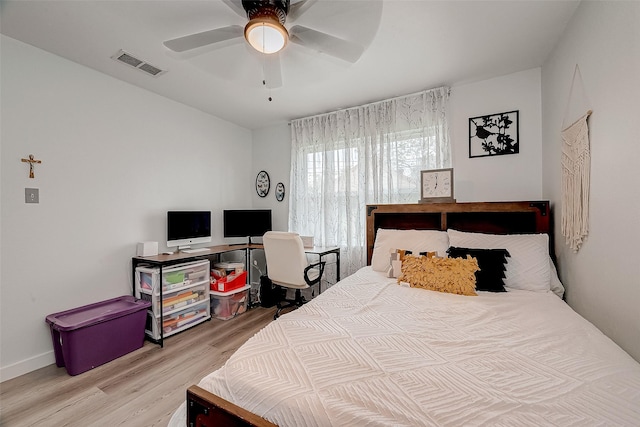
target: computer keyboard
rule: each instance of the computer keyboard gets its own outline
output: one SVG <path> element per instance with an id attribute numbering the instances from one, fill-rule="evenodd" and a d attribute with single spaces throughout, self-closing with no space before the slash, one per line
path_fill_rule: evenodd
<path id="1" fill-rule="evenodd" d="M 196 253 L 208 251 L 208 248 L 196 248 L 192 249 L 188 249 L 182 250 L 182 252 L 191 254 Z"/>

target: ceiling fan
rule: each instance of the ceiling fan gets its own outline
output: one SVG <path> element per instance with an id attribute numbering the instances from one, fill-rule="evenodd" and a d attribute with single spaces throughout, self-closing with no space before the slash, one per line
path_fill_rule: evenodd
<path id="1" fill-rule="evenodd" d="M 366 48 L 359 43 L 343 39 L 330 34 L 300 25 L 285 27 L 285 23 L 295 21 L 310 9 L 318 0 L 300 0 L 293 3 L 289 0 L 223 0 L 223 2 L 237 14 L 248 21 L 244 28 L 239 25 L 232 25 L 197 33 L 165 41 L 163 45 L 175 52 L 184 52 L 234 39 L 244 37 L 248 44 L 259 53 L 263 54 L 265 78 L 270 88 L 282 86 L 282 80 L 279 54 L 289 42 L 353 63 L 358 60 Z M 362 2 L 366 8 L 368 2 Z"/>

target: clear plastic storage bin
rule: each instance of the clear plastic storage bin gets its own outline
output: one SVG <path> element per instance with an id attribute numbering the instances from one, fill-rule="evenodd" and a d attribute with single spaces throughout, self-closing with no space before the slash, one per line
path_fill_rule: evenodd
<path id="1" fill-rule="evenodd" d="M 151 306 L 147 318 L 145 331 L 152 340 L 159 340 L 196 325 L 210 318 L 210 300 L 209 296 L 210 286 L 210 264 L 208 260 L 204 260 L 170 266 L 162 269 L 162 277 L 160 273 L 160 268 L 143 266 L 136 267 L 136 297 L 150 302 Z M 162 299 L 160 294 L 162 288 Z"/>
<path id="2" fill-rule="evenodd" d="M 250 284 L 243 287 L 229 292 L 218 292 L 212 291 L 210 292 L 211 304 L 211 315 L 217 319 L 226 320 L 233 318 L 247 310 L 249 301 L 249 296 Z"/>

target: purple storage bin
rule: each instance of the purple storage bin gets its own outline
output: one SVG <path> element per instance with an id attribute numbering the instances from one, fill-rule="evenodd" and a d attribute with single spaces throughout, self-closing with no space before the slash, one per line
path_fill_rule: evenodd
<path id="1" fill-rule="evenodd" d="M 147 310 L 152 304 L 148 301 L 139 300 L 132 296 L 127 295 L 53 314 L 46 317 L 46 321 L 50 326 L 56 362 L 57 367 L 66 367 L 67 372 L 71 375 L 76 375 L 108 362 L 141 347 L 144 342 L 144 332 Z"/>

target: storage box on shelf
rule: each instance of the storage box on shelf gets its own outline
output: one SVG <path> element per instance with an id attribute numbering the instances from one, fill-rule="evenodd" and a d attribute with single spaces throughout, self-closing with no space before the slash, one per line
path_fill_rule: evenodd
<path id="1" fill-rule="evenodd" d="M 145 330 L 148 336 L 155 340 L 160 339 L 160 328 L 162 324 L 163 338 L 167 337 L 196 325 L 206 320 L 210 319 L 210 306 L 206 300 L 201 300 L 197 305 L 191 305 L 188 309 L 184 309 L 174 313 L 162 316 L 162 322 L 159 317 L 148 315 Z"/>
<path id="2" fill-rule="evenodd" d="M 140 266 L 136 268 L 136 297 L 151 302 L 151 307 L 148 313 L 145 331 L 152 340 L 159 340 L 196 325 L 210 318 L 209 290 L 210 286 L 209 260 L 204 260 L 176 265 L 162 269 L 162 283 L 160 283 L 160 268 Z"/>
<path id="3" fill-rule="evenodd" d="M 227 320 L 245 312 L 248 306 L 250 285 L 243 286 L 244 287 L 227 292 L 210 291 L 211 303 L 211 312 L 214 317 L 221 320 Z"/>
<path id="4" fill-rule="evenodd" d="M 214 264 L 211 270 L 211 275 L 212 279 L 221 279 L 227 276 L 231 276 L 232 278 L 246 270 L 244 263 L 234 262 L 219 262 Z"/>
<path id="5" fill-rule="evenodd" d="M 246 269 L 244 263 L 238 262 L 219 262 L 214 264 L 214 268 L 211 270 L 217 270 L 222 272 L 222 274 L 240 273 Z"/>
<path id="6" fill-rule="evenodd" d="M 246 270 L 238 274 L 234 273 L 225 276 L 220 278 L 216 278 L 212 274 L 210 290 L 212 291 L 219 292 L 227 292 L 241 288 L 246 285 L 247 274 Z"/>

